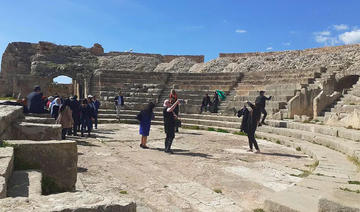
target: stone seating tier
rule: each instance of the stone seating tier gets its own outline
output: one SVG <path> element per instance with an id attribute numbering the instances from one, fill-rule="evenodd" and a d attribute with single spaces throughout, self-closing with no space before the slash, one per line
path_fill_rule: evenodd
<path id="1" fill-rule="evenodd" d="M 33 198 L 40 197 L 42 193 L 41 180 L 42 182 L 42 175 L 40 171 L 36 170 L 21 170 L 17 171 L 14 171 L 9 181 L 7 196 L 10 197 L 22 197 Z"/>

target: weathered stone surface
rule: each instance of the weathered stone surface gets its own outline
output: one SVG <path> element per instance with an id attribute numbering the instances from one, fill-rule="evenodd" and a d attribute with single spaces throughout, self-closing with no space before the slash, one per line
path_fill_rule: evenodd
<path id="1" fill-rule="evenodd" d="M 96 43 L 93 45 L 94 46 L 90 48 L 90 52 L 95 55 L 99 56 L 104 54 L 104 50 L 102 46 L 100 44 Z"/>
<path id="2" fill-rule="evenodd" d="M 23 118 L 23 112 L 22 107 L 18 106 L 14 106 L 0 105 L 0 137 L 3 132 L 14 123 L 20 119 Z"/>
<path id="3" fill-rule="evenodd" d="M 157 72 L 173 72 L 177 73 L 182 72 L 188 72 L 193 65 L 197 63 L 196 62 L 188 58 L 182 57 L 178 58 L 177 58 L 168 63 L 161 63 L 152 71 Z"/>
<path id="4" fill-rule="evenodd" d="M 52 188 L 52 192 L 67 191 L 74 191 L 77 177 L 77 146 L 75 141 L 39 141 L 17 140 L 10 140 L 9 143 L 15 145 L 14 151 L 15 155 L 14 164 L 16 169 L 40 169 L 44 177 L 48 178 L 49 182 L 52 182 L 56 185 Z"/>
<path id="5" fill-rule="evenodd" d="M 326 125 L 335 126 L 340 126 L 349 128 L 360 129 L 360 110 L 356 109 L 352 111 L 354 112 L 345 114 L 345 113 L 340 114 L 338 113 L 333 113 L 330 115 L 326 115 L 324 121 L 324 122 Z"/>
<path id="6" fill-rule="evenodd" d="M 36 141 L 49 140 L 60 140 L 61 138 L 61 129 L 62 131 L 61 125 L 57 124 L 46 124 L 38 123 L 22 122 L 18 124 L 15 124 L 12 128 L 8 128 L 6 132 L 0 137 L 4 139 L 21 140 L 27 139 Z"/>
<path id="7" fill-rule="evenodd" d="M 130 198 L 102 195 L 93 194 L 88 192 L 74 192 L 72 193 L 63 193 L 45 196 L 41 196 L 32 198 L 17 197 L 19 198 L 8 198 L 0 200 L 0 205 L 2 210 L 7 211 L 12 211 L 19 212 L 23 211 L 34 212 L 78 212 L 82 211 L 97 212 L 136 212 L 136 205 L 132 199 Z"/>
<path id="8" fill-rule="evenodd" d="M 360 212 L 360 210 L 359 195 L 352 195 L 346 192 L 342 191 L 338 191 L 336 195 L 339 197 L 325 198 L 323 198 L 319 200 L 319 212 L 339 212 L 337 211 L 346 212 Z"/>
<path id="9" fill-rule="evenodd" d="M 11 176 L 13 172 L 14 162 L 14 155 L 13 148 L 9 147 L 1 148 L 0 146 L 0 198 L 5 198 L 7 194 L 7 182 Z"/>

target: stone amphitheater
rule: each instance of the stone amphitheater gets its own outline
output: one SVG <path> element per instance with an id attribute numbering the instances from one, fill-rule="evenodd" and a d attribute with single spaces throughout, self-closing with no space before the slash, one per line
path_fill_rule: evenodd
<path id="1" fill-rule="evenodd" d="M 125 52 L 105 52 L 99 43 L 90 48 L 79 46 L 63 46 L 45 42 L 33 43 L 15 42 L 8 45 L 2 57 L 0 77 L 0 96 L 22 98 L 31 91 L 34 85 L 40 85 L 47 97 L 47 88 L 55 77 L 63 75 L 73 78 L 73 94 L 83 97 L 89 94 L 95 95 L 103 103 L 99 112 L 99 130 L 95 130 L 94 136 L 87 139 L 69 136 L 67 140 L 61 140 L 61 129 L 48 114 L 22 114 L 22 107 L 0 105 L 0 168 L 0 211 L 305 211 L 360 211 L 360 44 L 280 52 L 252 53 L 220 53 L 217 59 L 205 63 L 203 55 L 166 55 Z M 247 138 L 239 133 L 240 119 L 234 116 L 234 110 L 240 109 L 246 101 L 254 101 L 260 90 L 273 97 L 267 104 L 268 117 L 266 126 L 259 127 L 256 133 L 263 154 L 246 153 Z M 182 127 L 174 142 L 174 156 L 162 153 L 164 134 L 162 128 L 162 103 L 174 87 L 180 99 L 185 99 L 180 107 Z M 150 150 L 138 149 L 139 138 L 136 114 L 150 101 L 156 103 L 155 118 L 149 139 Z M 200 107 L 203 96 L 207 93 L 211 94 L 217 89 L 224 91 L 228 97 L 220 103 L 219 113 L 200 113 Z M 125 96 L 125 107 L 118 120 L 114 109 L 113 98 L 120 92 Z"/>

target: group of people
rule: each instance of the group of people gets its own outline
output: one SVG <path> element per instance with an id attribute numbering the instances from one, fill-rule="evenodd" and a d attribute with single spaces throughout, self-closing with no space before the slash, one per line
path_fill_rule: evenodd
<path id="1" fill-rule="evenodd" d="M 62 139 L 65 139 L 66 134 L 77 136 L 77 132 L 81 130 L 81 136 L 84 136 L 84 132 L 87 132 L 89 137 L 94 125 L 97 130 L 97 119 L 98 111 L 101 105 L 95 96 L 89 95 L 87 99 L 77 100 L 77 95 L 64 99 L 58 96 L 43 97 L 40 86 L 36 86 L 33 91 L 26 97 L 26 106 L 24 110 L 29 113 L 44 113 L 49 112 L 56 122 L 62 126 Z M 255 132 L 258 126 L 265 124 L 265 119 L 267 115 L 265 108 L 266 101 L 272 98 L 264 95 L 265 91 L 260 91 L 259 95 L 256 99 L 254 104 L 247 102 L 241 110 L 237 111 L 238 117 L 243 117 L 240 130 L 247 134 L 249 142 L 249 151 L 253 151 L 253 145 L 257 152 L 260 152 L 255 136 Z M 169 99 L 166 99 L 163 104 L 163 111 L 164 129 L 166 134 L 165 143 L 165 152 L 173 154 L 171 149 L 172 143 L 179 126 L 179 107 L 180 103 L 176 92 L 173 88 L 169 95 Z M 154 102 L 150 102 L 145 109 L 140 112 L 136 117 L 140 122 L 140 127 L 139 132 L 141 136 L 141 140 L 140 147 L 146 149 L 149 147 L 146 145 L 149 134 L 151 125 L 151 121 L 155 118 L 153 110 L 155 106 Z M 219 96 L 224 100 L 225 94 L 217 89 L 214 95 L 212 102 L 208 94 L 206 94 L 202 101 L 201 112 L 205 109 L 206 112 L 211 105 L 213 112 L 217 112 L 217 107 L 219 103 Z M 124 99 L 120 92 L 115 98 L 115 105 L 118 116 L 120 114 L 120 110 L 124 105 Z M 262 112 L 264 116 L 260 122 Z M 246 107 L 248 106 L 252 109 L 250 110 Z"/>
<path id="2" fill-rule="evenodd" d="M 178 132 L 179 122 L 179 108 L 180 102 L 176 93 L 176 90 L 172 89 L 169 96 L 169 99 L 166 99 L 163 104 L 163 110 L 164 130 L 166 134 L 165 143 L 165 152 L 168 153 L 173 154 L 171 148 L 173 140 L 175 137 L 175 132 Z M 139 132 L 141 136 L 141 140 L 140 147 L 148 150 L 147 144 L 146 146 L 147 138 L 149 135 L 151 125 L 151 121 L 155 118 L 153 110 L 155 106 L 154 102 L 150 102 L 147 107 L 138 114 L 136 118 L 140 121 L 140 127 Z"/>
<path id="3" fill-rule="evenodd" d="M 218 111 L 218 107 L 220 102 L 219 98 L 219 96 L 221 100 L 225 100 L 226 97 L 224 92 L 219 90 L 216 90 L 214 93 L 214 95 L 212 100 L 212 102 L 210 97 L 207 92 L 203 98 L 202 103 L 200 109 L 200 113 L 202 113 L 205 109 L 205 112 L 209 111 L 212 113 L 217 113 Z"/>
<path id="4" fill-rule="evenodd" d="M 62 139 L 66 139 L 66 134 L 71 135 L 77 136 L 78 131 L 80 131 L 83 138 L 85 132 L 87 132 L 89 137 L 94 125 L 95 129 L 97 129 L 98 121 L 98 111 L 100 107 L 101 103 L 97 100 L 95 96 L 88 95 L 87 99 L 77 100 L 78 97 L 75 95 L 71 97 L 67 98 L 63 98 L 57 95 L 54 96 L 44 97 L 39 86 L 35 86 L 34 91 L 29 94 L 26 98 L 26 104 L 23 110 L 28 113 L 50 113 L 51 117 L 55 119 L 57 124 L 61 124 L 62 128 Z"/>
<path id="5" fill-rule="evenodd" d="M 243 117 L 240 129 L 241 131 L 246 133 L 248 137 L 249 145 L 249 151 L 253 152 L 253 145 L 255 148 L 257 153 L 261 153 L 255 138 L 255 132 L 258 126 L 265 124 L 265 119 L 267 115 L 265 108 L 266 101 L 271 99 L 273 96 L 267 97 L 264 95 L 265 91 L 260 91 L 259 95 L 256 99 L 254 104 L 248 101 L 246 103 L 242 109 L 237 112 L 238 117 L 244 116 Z M 175 90 L 171 90 L 169 97 L 169 99 L 166 99 L 163 104 L 163 111 L 164 129 L 166 134 L 164 151 L 172 154 L 173 152 L 171 148 L 174 137 L 175 139 L 176 125 L 177 127 L 176 120 L 178 120 L 178 114 L 180 102 L 179 101 Z M 146 149 L 148 148 L 146 144 L 147 138 L 149 135 L 151 123 L 155 116 L 153 110 L 156 104 L 150 102 L 147 107 L 138 114 L 136 118 L 140 121 L 140 128 L 139 132 L 141 136 L 141 140 L 140 147 Z M 201 110 L 202 112 L 203 106 L 207 106 L 210 101 L 210 98 L 207 93 L 204 98 Z M 215 92 L 214 97 L 215 103 L 218 98 L 219 93 Z M 262 112 L 264 116 L 260 122 Z M 252 109 L 250 110 L 246 107 L 248 106 Z"/>

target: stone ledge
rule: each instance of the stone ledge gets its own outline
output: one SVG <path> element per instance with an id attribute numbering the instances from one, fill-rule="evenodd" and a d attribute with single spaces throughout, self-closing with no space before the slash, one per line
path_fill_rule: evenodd
<path id="1" fill-rule="evenodd" d="M 21 106 L 14 106 L 4 105 L 0 105 L 0 135 L 13 123 L 15 122 L 19 119 L 23 118 L 23 110 Z"/>
<path id="2" fill-rule="evenodd" d="M 31 140 L 37 141 L 52 140 L 56 140 L 61 139 L 61 129 L 62 131 L 61 125 L 55 124 L 44 124 L 36 123 L 20 122 L 22 123 L 15 124 L 13 128 L 11 129 L 7 129 L 7 130 L 2 136 L 3 139 L 20 140 L 26 139 Z"/>
<path id="3" fill-rule="evenodd" d="M 4 147 L 6 148 L 0 148 L 0 198 L 5 198 L 7 194 L 7 183 L 12 174 L 13 170 L 14 162 L 14 153 L 13 148 L 9 147 Z"/>
<path id="4" fill-rule="evenodd" d="M 106 197 L 86 192 L 77 192 L 71 193 L 67 192 L 65 193 L 57 194 L 45 196 L 41 196 L 32 198 L 26 198 L 22 197 L 14 198 L 8 198 L 0 200 L 0 208 L 6 211 L 16 211 L 39 212 L 78 212 L 82 211 L 101 212 L 136 212 L 136 203 L 132 199 L 128 198 L 122 198 L 114 196 Z"/>
<path id="5" fill-rule="evenodd" d="M 77 145 L 75 141 L 70 141 L 64 140 L 60 141 L 56 140 L 50 141 L 38 141 L 16 140 L 9 140 L 8 143 L 14 145 L 14 154 L 15 156 L 14 161 L 15 169 L 20 170 L 33 169 L 37 169 L 41 170 L 43 177 L 51 186 L 48 191 L 43 191 L 43 193 L 54 193 L 58 192 L 71 191 L 75 190 L 75 186 L 77 178 L 77 162 L 78 158 L 77 151 Z"/>

